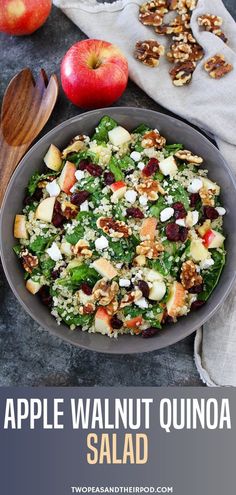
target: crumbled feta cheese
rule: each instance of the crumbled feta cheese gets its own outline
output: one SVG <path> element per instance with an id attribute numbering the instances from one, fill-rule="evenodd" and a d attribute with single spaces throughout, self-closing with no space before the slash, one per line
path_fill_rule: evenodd
<path id="1" fill-rule="evenodd" d="M 161 222 L 165 222 L 166 221 L 172 217 L 174 213 L 174 209 L 170 207 L 163 209 L 160 214 L 160 218 Z"/>
<path id="2" fill-rule="evenodd" d="M 198 193 L 201 188 L 203 187 L 203 183 L 201 179 L 195 178 L 191 181 L 191 182 L 187 189 L 189 193 Z"/>
<path id="3" fill-rule="evenodd" d="M 170 205 L 173 204 L 173 197 L 169 195 L 165 196 L 165 199 L 166 203 Z"/>
<path id="4" fill-rule="evenodd" d="M 144 309 L 148 308 L 148 304 L 147 300 L 143 297 L 142 297 L 136 301 L 135 304 L 142 309 Z"/>
<path id="5" fill-rule="evenodd" d="M 129 287 L 131 283 L 130 280 L 124 278 L 122 279 L 123 278 L 119 279 L 119 283 L 120 287 Z"/>
<path id="6" fill-rule="evenodd" d="M 215 208 L 219 215 L 222 216 L 226 214 L 226 209 L 222 207 L 217 207 Z"/>
<path id="7" fill-rule="evenodd" d="M 193 210 L 195 211 L 192 211 L 192 224 L 193 226 L 197 224 L 199 219 L 199 212 L 197 210 Z"/>
<path id="8" fill-rule="evenodd" d="M 109 245 L 109 243 L 106 237 L 104 236 L 100 236 L 102 237 L 97 238 L 95 242 L 95 246 L 97 250 L 102 250 L 108 247 Z"/>
<path id="9" fill-rule="evenodd" d="M 54 242 L 53 242 L 50 248 L 46 249 L 46 251 L 50 258 L 55 261 L 60 261 L 58 260 L 62 259 L 62 255 L 56 243 Z"/>
<path id="10" fill-rule="evenodd" d="M 140 160 L 141 156 L 140 152 L 134 151 L 130 154 L 130 157 L 136 162 L 138 162 Z"/>
<path id="11" fill-rule="evenodd" d="M 144 162 L 140 161 L 137 166 L 139 169 L 140 170 L 142 171 L 143 170 L 145 166 Z"/>
<path id="12" fill-rule="evenodd" d="M 47 191 L 51 197 L 55 197 L 59 195 L 60 193 L 60 188 L 56 180 L 52 180 L 54 181 L 50 182 L 46 185 L 46 189 Z"/>
<path id="13" fill-rule="evenodd" d="M 142 194 L 139 198 L 139 201 L 140 205 L 145 206 L 147 205 L 148 200 L 147 196 L 143 195 Z"/>
<path id="14" fill-rule="evenodd" d="M 183 219 L 177 219 L 175 223 L 180 226 L 185 227 L 185 220 Z"/>
<path id="15" fill-rule="evenodd" d="M 85 174 L 85 172 L 81 170 L 77 170 L 75 173 L 75 177 L 77 180 L 78 181 L 79 181 L 84 178 Z"/>
<path id="16" fill-rule="evenodd" d="M 125 194 L 125 197 L 126 201 L 132 204 L 134 204 L 136 200 L 137 194 L 137 192 L 131 189 L 132 190 L 127 190 Z"/>
<path id="17" fill-rule="evenodd" d="M 201 261 L 200 265 L 200 269 L 207 269 L 214 265 L 214 260 L 211 258 L 207 259 L 209 258 L 206 259 L 202 261 Z"/>
<path id="18" fill-rule="evenodd" d="M 85 200 L 80 206 L 80 211 L 89 211 L 89 205 L 87 200 Z"/>

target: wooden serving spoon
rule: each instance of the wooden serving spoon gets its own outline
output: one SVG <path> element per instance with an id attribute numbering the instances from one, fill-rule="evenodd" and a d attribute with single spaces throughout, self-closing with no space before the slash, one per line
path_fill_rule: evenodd
<path id="1" fill-rule="evenodd" d="M 55 105 L 58 95 L 58 81 L 55 73 L 51 76 L 49 82 L 45 70 L 41 69 L 38 79 L 35 81 L 30 69 L 25 68 L 14 77 L 10 82 L 4 95 L 1 113 L 0 142 L 0 207 L 8 183 L 13 172 L 21 159 L 32 143 L 45 125 L 49 118 Z"/>

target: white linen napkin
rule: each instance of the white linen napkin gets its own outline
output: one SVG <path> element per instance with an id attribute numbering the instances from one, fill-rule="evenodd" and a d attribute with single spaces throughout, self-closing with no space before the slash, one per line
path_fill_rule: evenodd
<path id="1" fill-rule="evenodd" d="M 128 59 L 130 78 L 152 98 L 164 107 L 179 115 L 214 136 L 219 147 L 228 162 L 236 173 L 236 92 L 236 24 L 224 6 L 221 0 L 198 0 L 197 8 L 192 12 L 191 25 L 195 37 L 205 51 L 205 59 L 218 53 L 224 54 L 228 62 L 233 64 L 234 70 L 223 78 L 217 81 L 209 77 L 203 67 L 203 62 L 199 61 L 190 84 L 180 88 L 174 87 L 168 72 L 171 66 L 165 57 L 161 57 L 159 68 L 154 69 L 145 66 L 136 60 L 133 55 L 134 48 L 136 41 L 154 38 L 168 47 L 169 39 L 165 36 L 158 36 L 152 28 L 142 25 L 138 19 L 139 6 L 144 0 L 119 0 L 112 3 L 99 3 L 95 0 L 54 0 L 53 3 L 58 7 L 87 35 L 92 38 L 104 39 L 118 45 Z M 236 291 L 232 291 L 231 295 L 212 319 L 204 325 L 204 329 L 198 330 L 195 342 L 195 361 L 203 381 L 210 386 L 236 386 L 236 333 L 234 325 L 236 302 Z M 222 40 L 211 33 L 202 30 L 198 27 L 197 20 L 198 16 L 207 13 L 220 15 L 224 21 L 222 28 L 229 41 L 227 46 Z"/>

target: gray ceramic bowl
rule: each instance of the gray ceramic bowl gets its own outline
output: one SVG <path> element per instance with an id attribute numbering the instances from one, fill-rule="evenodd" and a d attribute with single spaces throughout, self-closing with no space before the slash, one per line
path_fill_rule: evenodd
<path id="1" fill-rule="evenodd" d="M 164 347 L 174 343 L 189 335 L 211 317 L 230 291 L 235 274 L 236 258 L 236 218 L 235 209 L 236 187 L 235 179 L 217 148 L 212 144 L 201 134 L 188 125 L 176 119 L 166 115 L 143 109 L 131 108 L 119 108 L 101 109 L 83 114 L 73 118 L 61 124 L 51 131 L 32 147 L 23 159 L 12 177 L 6 192 L 2 207 L 0 229 L 2 262 L 9 283 L 14 293 L 26 311 L 42 326 L 47 329 L 53 334 L 80 347 L 107 353 L 133 353 L 150 351 Z M 21 212 L 25 188 L 29 179 L 33 172 L 42 167 L 42 159 L 51 142 L 63 149 L 74 136 L 81 133 L 91 134 L 100 119 L 104 114 L 108 114 L 129 130 L 144 122 L 151 127 L 158 128 L 170 143 L 178 142 L 183 143 L 186 148 L 203 157 L 205 166 L 209 171 L 209 177 L 216 181 L 221 187 L 222 191 L 221 195 L 224 206 L 227 210 L 227 214 L 225 218 L 225 231 L 227 235 L 226 248 L 228 253 L 226 264 L 219 283 L 207 304 L 197 311 L 179 319 L 178 323 L 168 326 L 160 331 L 158 335 L 150 339 L 142 339 L 141 337 L 121 336 L 116 340 L 104 336 L 78 331 L 71 332 L 65 325 L 58 326 L 55 319 L 51 315 L 47 308 L 42 305 L 37 296 L 32 296 L 25 288 L 22 269 L 12 249 L 15 243 L 13 235 L 13 223 L 15 214 Z"/>

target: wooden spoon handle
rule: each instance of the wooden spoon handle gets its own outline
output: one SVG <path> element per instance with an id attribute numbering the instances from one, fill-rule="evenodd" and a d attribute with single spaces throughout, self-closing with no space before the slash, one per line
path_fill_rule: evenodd
<path id="1" fill-rule="evenodd" d="M 1 206 L 5 191 L 12 175 L 19 162 L 25 153 L 31 143 L 22 144 L 24 145 L 14 147 L 7 144 L 1 132 L 0 133 L 0 206 Z"/>

